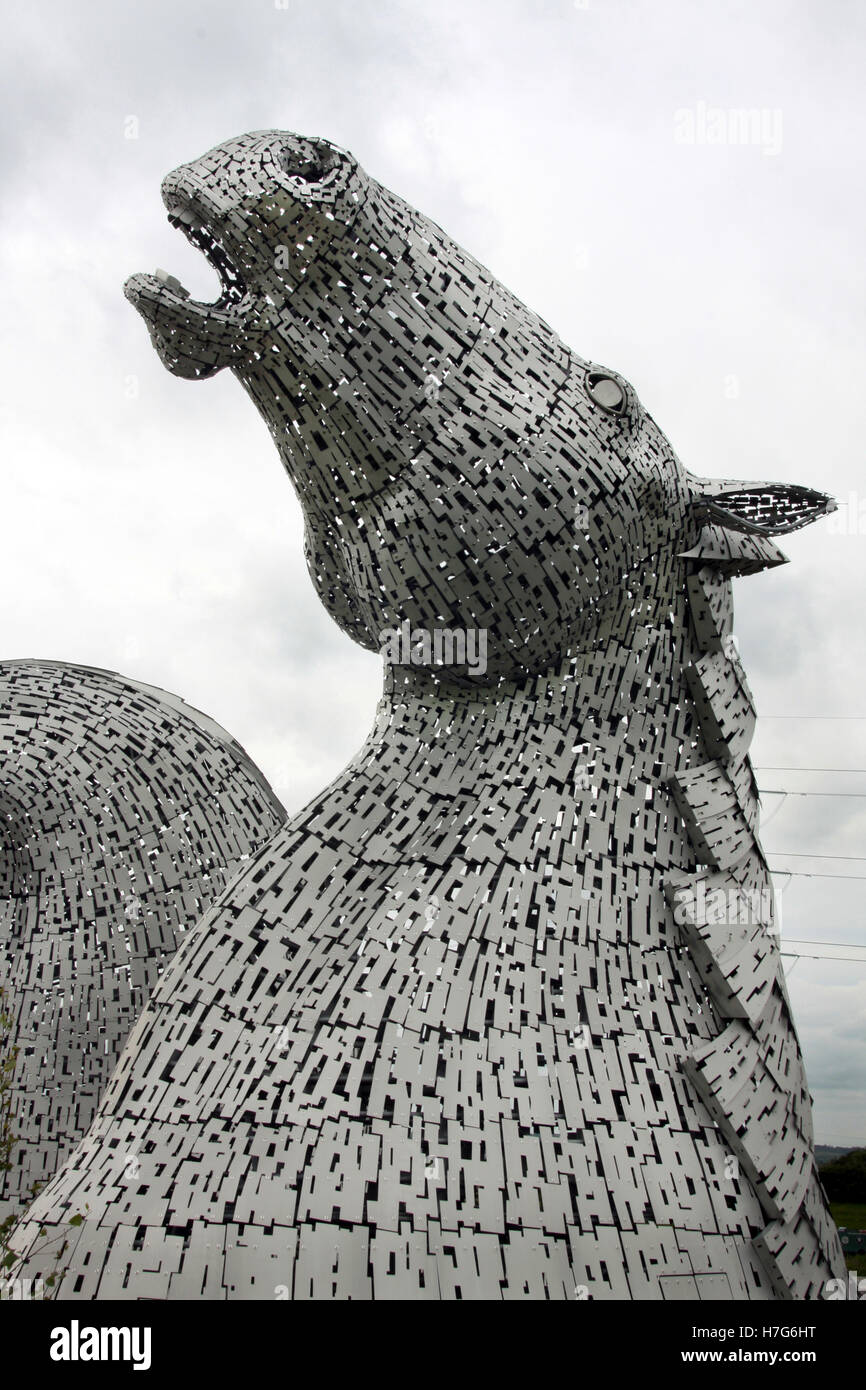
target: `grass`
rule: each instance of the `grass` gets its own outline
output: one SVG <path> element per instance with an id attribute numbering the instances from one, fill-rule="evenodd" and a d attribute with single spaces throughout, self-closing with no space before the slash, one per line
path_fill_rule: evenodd
<path id="1" fill-rule="evenodd" d="M 866 1203 L 830 1203 L 830 1212 L 838 1227 L 845 1227 L 857 1230 L 866 1229 Z M 866 1252 L 857 1254 L 846 1254 L 846 1267 L 860 1276 L 866 1277 Z"/>
<path id="2" fill-rule="evenodd" d="M 858 1230 L 866 1229 L 866 1203 L 859 1204 L 855 1203 L 830 1203 L 830 1211 L 837 1226 Z"/>

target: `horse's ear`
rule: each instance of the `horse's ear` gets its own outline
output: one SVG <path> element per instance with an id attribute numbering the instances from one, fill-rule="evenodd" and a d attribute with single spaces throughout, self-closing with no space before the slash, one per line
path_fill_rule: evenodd
<path id="1" fill-rule="evenodd" d="M 733 530 L 769 536 L 792 532 L 836 510 L 836 502 L 827 494 L 802 486 L 784 483 L 705 479 L 692 477 L 693 513 L 696 520 L 713 522 Z"/>

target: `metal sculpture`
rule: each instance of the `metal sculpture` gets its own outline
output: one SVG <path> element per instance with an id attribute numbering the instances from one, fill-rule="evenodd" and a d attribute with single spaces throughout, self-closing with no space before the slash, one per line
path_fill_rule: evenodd
<path id="1" fill-rule="evenodd" d="M 105 1086 L 133 1024 L 184 931 L 219 897 L 241 865 L 283 824 L 286 814 L 265 780 L 240 747 L 213 721 L 168 693 L 106 671 L 61 662 L 15 661 L 0 663 L 0 864 L 2 868 L 0 970 L 11 1024 L 7 1045 L 17 1048 L 13 1125 L 16 1139 L 10 1171 L 0 1175 L 0 1218 L 21 1207 L 35 1184 L 47 1182 L 89 1127 Z"/>
<path id="2" fill-rule="evenodd" d="M 198 304 L 171 275 L 135 275 L 125 287 L 171 372 L 199 379 L 230 365 L 265 418 L 304 510 L 309 571 L 329 614 L 360 644 L 385 653 L 385 689 L 371 736 L 346 771 L 273 839 L 189 935 L 162 977 L 130 1038 L 90 1133 L 40 1200 L 21 1239 L 89 1204 L 61 1297 L 368 1299 L 814 1298 L 844 1264 L 813 1160 L 809 1097 L 780 964 L 770 876 L 758 841 L 758 794 L 747 750 L 756 716 L 731 635 L 731 578 L 784 562 L 772 539 L 833 509 L 824 494 L 791 486 L 692 477 L 621 375 L 583 360 L 438 227 L 367 176 L 350 155 L 328 143 L 267 130 L 231 140 L 167 177 L 162 190 L 170 217 L 221 273 L 220 302 Z M 142 1157 L 135 1185 L 125 1180 L 122 1157 L 131 1146 Z"/>

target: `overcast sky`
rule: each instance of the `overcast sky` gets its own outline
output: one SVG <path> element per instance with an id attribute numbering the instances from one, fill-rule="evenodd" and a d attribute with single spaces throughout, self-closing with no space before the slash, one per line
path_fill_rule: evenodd
<path id="1" fill-rule="evenodd" d="M 303 564 L 301 514 L 262 421 L 230 373 L 200 384 L 171 378 L 120 288 L 129 272 L 165 267 L 201 299 L 217 296 L 217 275 L 165 220 L 158 185 L 167 171 L 236 133 L 273 126 L 326 137 L 351 150 L 371 173 L 443 225 L 582 354 L 626 374 L 688 468 L 700 474 L 806 483 L 855 502 L 834 529 L 826 520 L 782 542 L 792 565 L 736 584 L 736 633 L 761 717 L 752 751 L 765 797 L 763 841 L 771 864 L 806 874 L 866 874 L 866 860 L 795 857 L 865 854 L 866 734 L 864 371 L 863 157 L 866 8 L 854 0 L 697 4 L 692 0 L 437 0 L 151 0 L 141 6 L 37 0 L 8 10 L 3 41 L 2 201 L 4 502 L 2 656 L 65 659 L 113 669 L 174 691 L 221 722 L 246 748 L 293 812 L 340 771 L 368 733 L 380 687 L 380 659 L 351 645 L 320 608 Z M 866 1144 L 866 963 L 791 960 L 790 986 L 815 1101 L 819 1142 Z M 866 944 L 862 878 L 779 878 L 787 937 Z M 751 143 L 736 142 L 727 112 L 758 112 Z M 778 797 L 776 789 L 834 794 Z M 796 774 L 775 767 L 834 769 Z"/>

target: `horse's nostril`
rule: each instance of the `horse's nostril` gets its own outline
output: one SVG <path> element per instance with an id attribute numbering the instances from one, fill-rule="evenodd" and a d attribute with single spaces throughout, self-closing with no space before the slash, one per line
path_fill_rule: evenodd
<path id="1" fill-rule="evenodd" d="M 605 410 L 616 413 L 620 413 L 625 409 L 626 399 L 624 390 L 615 379 L 603 373 L 595 372 L 587 376 L 587 391 L 593 401 Z"/>

